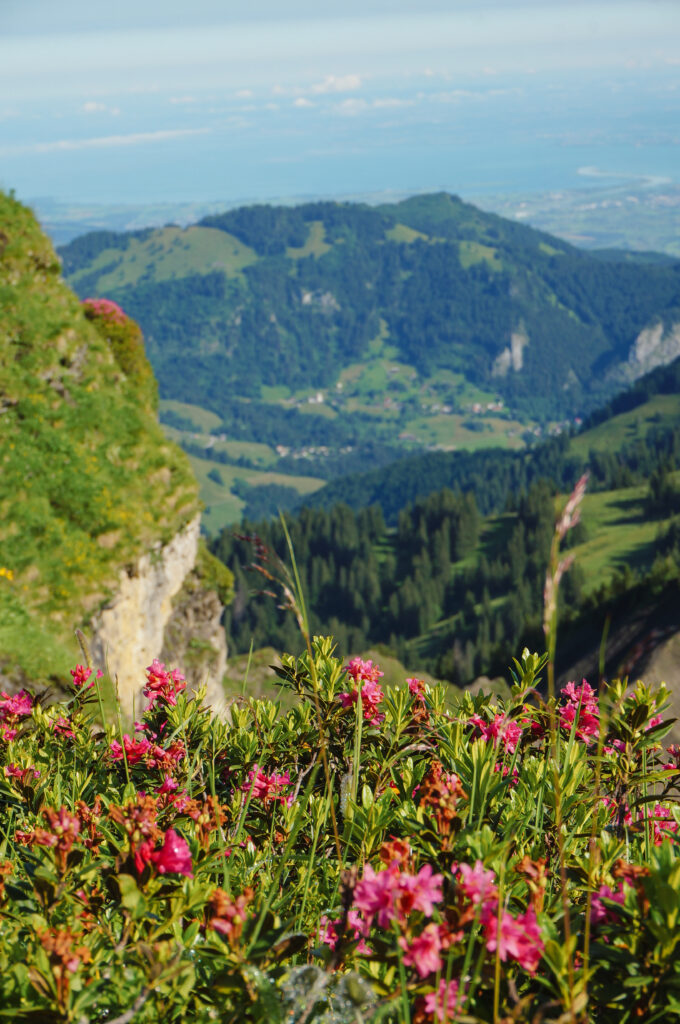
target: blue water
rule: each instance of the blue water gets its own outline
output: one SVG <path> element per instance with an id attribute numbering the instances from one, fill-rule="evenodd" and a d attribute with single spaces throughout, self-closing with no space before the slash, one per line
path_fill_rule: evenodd
<path id="1" fill-rule="evenodd" d="M 46 119 L 47 99 L 20 122 L 5 122 L 0 151 L 0 183 L 24 197 L 49 195 L 67 201 L 130 202 L 239 200 L 446 189 L 464 195 L 561 189 L 609 184 L 606 177 L 588 177 L 579 172 L 588 166 L 604 173 L 634 177 L 654 176 L 680 182 L 680 91 L 677 72 L 667 71 L 661 76 L 628 77 L 621 81 L 522 80 L 494 81 L 492 89 L 477 82 L 462 97 L 444 98 L 441 90 L 415 94 L 403 88 L 387 107 L 378 86 L 360 96 L 352 113 L 339 113 L 340 97 L 311 109 L 296 109 L 290 99 L 281 99 L 273 110 L 263 101 L 237 104 L 232 98 L 207 97 L 186 108 L 170 105 L 166 96 L 140 97 L 114 121 Z M 193 133 L 163 138 L 157 132 Z"/>

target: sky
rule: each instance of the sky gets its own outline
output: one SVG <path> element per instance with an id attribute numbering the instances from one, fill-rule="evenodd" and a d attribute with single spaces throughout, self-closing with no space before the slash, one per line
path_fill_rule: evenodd
<path id="1" fill-rule="evenodd" d="M 73 0 L 0 0 L 0 185 L 27 199 L 49 196 L 67 202 L 132 203 L 266 199 L 447 189 L 464 195 L 577 187 L 614 176 L 680 180 L 680 2 L 676 0 L 420 0 L 248 0 L 116 0 L 115 4 Z"/>

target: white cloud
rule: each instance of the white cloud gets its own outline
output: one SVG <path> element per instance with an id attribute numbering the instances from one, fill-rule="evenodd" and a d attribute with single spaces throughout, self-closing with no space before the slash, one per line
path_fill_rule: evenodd
<path id="1" fill-rule="evenodd" d="M 316 94 L 337 93 L 355 91 L 361 88 L 362 80 L 358 74 L 348 74 L 343 76 L 327 75 L 322 82 L 316 83 L 308 90 L 312 94 Z"/>
<path id="2" fill-rule="evenodd" d="M 170 97 L 170 103 L 174 105 L 183 105 L 196 103 L 197 101 L 195 97 L 190 95 L 186 95 L 182 96 L 176 96 Z"/>
<path id="3" fill-rule="evenodd" d="M 384 108 L 391 108 L 408 107 L 413 106 L 415 101 L 412 99 L 403 99 L 391 97 L 386 97 L 382 98 L 373 99 L 372 106 L 377 109 Z"/>
<path id="4" fill-rule="evenodd" d="M 239 89 L 235 94 L 236 98 L 243 99 L 248 99 L 253 98 L 254 94 L 252 90 L 248 89 Z"/>
<path id="5" fill-rule="evenodd" d="M 357 98 L 352 98 L 342 101 L 334 106 L 335 112 L 344 116 L 355 116 L 365 111 L 369 105 L 366 100 Z"/>
<path id="6" fill-rule="evenodd" d="M 22 153 L 30 153 L 39 154 L 53 152 L 60 152 L 96 148 L 114 148 L 118 147 L 159 142 L 189 136 L 206 134 L 210 131 L 207 127 L 196 129 L 173 129 L 117 135 L 95 137 L 80 139 L 65 139 L 5 146 L 0 148 L 0 154 L 7 155 Z"/>
<path id="7" fill-rule="evenodd" d="M 316 106 L 313 102 L 308 99 L 304 97 L 299 97 L 294 100 L 293 106 L 300 108 L 310 108 Z"/>
<path id="8" fill-rule="evenodd" d="M 82 110 L 86 113 L 107 113 L 117 117 L 120 113 L 120 108 L 111 106 L 97 101 L 88 101 L 83 104 Z"/>

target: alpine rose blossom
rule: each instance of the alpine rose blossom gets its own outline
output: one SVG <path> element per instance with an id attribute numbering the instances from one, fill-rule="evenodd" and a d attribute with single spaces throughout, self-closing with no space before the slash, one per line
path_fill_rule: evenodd
<path id="1" fill-rule="evenodd" d="M 424 1004 L 426 1012 L 434 1016 L 440 1022 L 453 1022 L 456 1018 L 456 1012 L 459 1008 L 459 986 L 457 980 L 452 980 L 447 984 L 446 980 L 442 979 L 437 990 L 426 995 Z"/>
<path id="2" fill-rule="evenodd" d="M 404 965 L 414 967 L 421 979 L 441 969 L 443 961 L 440 955 L 441 943 L 439 928 L 436 924 L 430 923 L 425 928 L 422 933 L 410 942 L 402 935 L 397 941 L 404 952 L 403 959 Z"/>
<path id="3" fill-rule="evenodd" d="M 544 946 L 533 907 L 529 907 L 526 912 L 514 918 L 506 910 L 502 912 L 499 931 L 498 922 L 497 907 L 489 904 L 484 909 L 482 919 L 487 950 L 494 952 L 498 946 L 501 960 L 506 961 L 509 957 L 515 960 L 531 974 L 535 974 L 544 951 Z"/>
<path id="4" fill-rule="evenodd" d="M 159 874 L 176 873 L 189 878 L 193 878 L 192 864 L 190 851 L 186 840 L 170 828 L 165 834 L 163 846 L 159 851 L 154 851 L 149 858 Z"/>

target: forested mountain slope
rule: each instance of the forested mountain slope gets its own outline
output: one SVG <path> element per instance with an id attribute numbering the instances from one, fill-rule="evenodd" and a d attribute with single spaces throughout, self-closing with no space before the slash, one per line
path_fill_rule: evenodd
<path id="1" fill-rule="evenodd" d="M 556 511 L 581 473 L 590 473 L 581 526 L 570 535 L 577 561 L 562 587 L 570 639 L 563 650 L 565 666 L 581 659 L 591 665 L 609 611 L 614 624 L 612 656 L 623 662 L 638 633 L 625 625 L 637 608 L 646 623 L 660 603 L 677 602 L 680 559 L 680 360 L 640 381 L 576 436 L 553 439 L 527 452 L 435 453 L 405 459 L 381 471 L 330 484 L 326 496 L 337 500 L 286 518 L 315 631 L 331 631 L 352 651 L 383 643 L 415 672 L 425 668 L 460 685 L 482 673 L 501 672 L 519 644 L 540 646 L 543 587 Z M 292 616 L 268 597 L 257 593 L 259 576 L 248 569 L 257 551 L 280 557 L 288 561 L 288 541 L 280 522 L 244 523 L 236 535 L 226 529 L 216 541 L 213 549 L 236 574 L 237 597 L 226 619 L 237 649 L 247 649 L 252 637 L 256 645 L 292 643 L 295 626 Z"/>
<path id="2" fill-rule="evenodd" d="M 515 414 L 535 419 L 567 417 L 596 406 L 636 376 L 680 353 L 680 263 L 596 257 L 525 226 L 480 211 L 448 194 L 417 197 L 377 208 L 356 204 L 316 203 L 295 207 L 248 207 L 205 218 L 198 226 L 127 233 L 99 232 L 81 237 L 61 249 L 65 275 L 81 296 L 104 295 L 117 300 L 142 324 L 163 397 L 194 403 L 219 415 L 230 437 L 287 445 L 315 435 L 318 444 L 334 446 L 358 442 L 369 433 L 393 442 L 421 412 L 418 389 L 434 381 L 436 403 L 451 416 L 476 398 L 499 399 Z M 373 402 L 349 402 L 350 382 L 343 373 L 369 359 L 376 360 Z M 302 410 L 296 397 L 309 388 L 323 392 L 316 408 Z M 391 415 L 378 417 L 373 406 L 391 402 Z"/>

